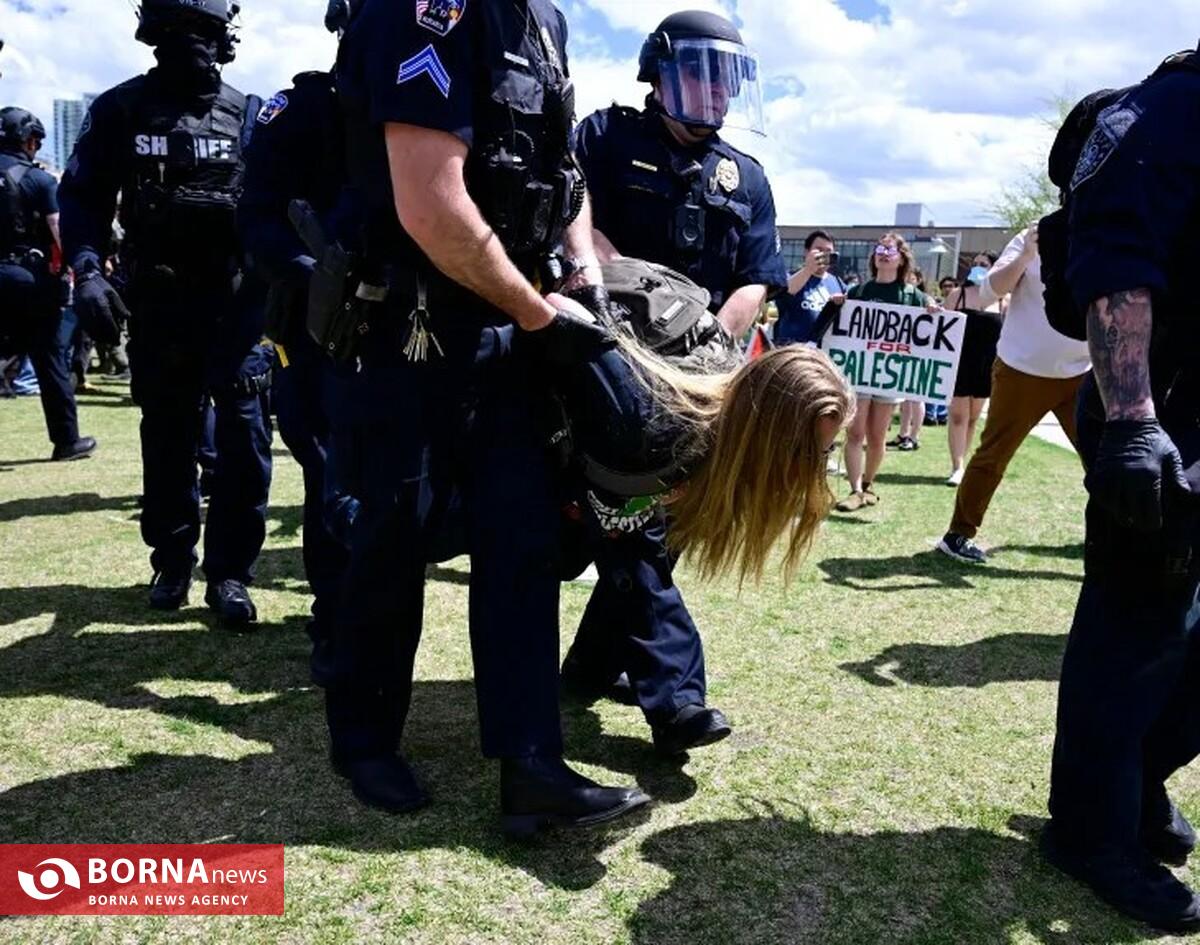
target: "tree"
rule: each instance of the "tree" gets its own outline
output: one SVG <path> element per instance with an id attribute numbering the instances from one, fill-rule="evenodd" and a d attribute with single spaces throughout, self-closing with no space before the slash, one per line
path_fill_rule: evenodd
<path id="1" fill-rule="evenodd" d="M 1044 158 L 1039 165 L 1024 165 L 1018 174 L 1004 186 L 987 206 L 986 212 L 1012 231 L 1022 230 L 1057 208 L 1059 201 L 1058 189 L 1049 179 Z M 1073 99 L 1065 94 L 1054 97 L 1048 104 L 1051 108 L 1041 120 L 1046 130 L 1044 148 L 1047 155 L 1055 136 L 1074 104 Z"/>

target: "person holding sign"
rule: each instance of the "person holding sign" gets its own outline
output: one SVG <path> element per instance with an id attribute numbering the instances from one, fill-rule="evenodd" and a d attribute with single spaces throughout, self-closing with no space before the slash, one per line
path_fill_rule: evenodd
<path id="1" fill-rule="evenodd" d="M 854 512 L 880 501 L 873 485 L 886 452 L 885 438 L 896 405 L 931 383 L 932 367 L 920 369 L 911 353 L 915 343 L 943 337 L 942 325 L 921 324 L 908 313 L 900 313 L 895 307 L 923 308 L 934 313 L 940 306 L 908 281 L 908 275 L 915 263 L 907 242 L 895 232 L 882 235 L 869 260 L 870 281 L 847 290 L 847 303 L 826 335 L 824 345 L 855 388 L 860 406 L 847 432 L 844 456 L 851 493 L 836 505 L 837 511 Z M 875 307 L 849 305 L 853 301 L 883 303 Z"/>

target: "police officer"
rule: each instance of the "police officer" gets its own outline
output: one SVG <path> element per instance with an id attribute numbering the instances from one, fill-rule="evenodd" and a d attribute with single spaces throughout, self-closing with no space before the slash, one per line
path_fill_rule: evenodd
<path id="1" fill-rule="evenodd" d="M 366 214 L 361 239 L 344 238 L 361 256 L 345 305 L 364 309 L 369 340 L 360 354 L 376 436 L 364 458 L 362 509 L 356 522 L 337 643 L 350 649 L 351 672 L 326 690 L 335 764 L 349 775 L 358 798 L 391 810 L 412 809 L 426 799 L 396 749 L 407 710 L 413 657 L 420 631 L 425 560 L 446 505 L 447 481 L 456 474 L 466 495 L 471 559 L 470 626 L 483 753 L 501 760 L 501 809 L 505 830 L 522 835 L 548 824 L 580 826 L 617 817 L 648 802 L 638 789 L 602 787 L 572 771 L 562 760 L 557 673 L 559 483 L 536 418 L 552 365 L 586 357 L 612 342 L 581 307 L 560 296 L 543 297 L 530 281 L 539 262 L 562 241 L 577 256 L 594 254 L 584 185 L 568 151 L 573 98 L 565 56 L 566 21 L 548 0 L 487 3 L 441 0 L 411 4 L 367 0 L 351 21 L 338 51 L 337 88 L 344 106 L 350 188 Z"/>
<path id="2" fill-rule="evenodd" d="M 51 271 L 52 247 L 59 247 L 59 213 L 56 180 L 33 162 L 45 136 L 44 126 L 36 116 L 21 107 L 0 108 L 0 347 L 30 354 L 39 383 L 43 410 L 53 449 L 52 460 L 71 460 L 89 456 L 96 447 L 94 438 L 79 436 L 77 413 L 67 355 L 59 338 L 63 318 L 60 280 Z"/>
<path id="3" fill-rule="evenodd" d="M 234 58 L 236 4 L 227 0 L 143 0 L 136 38 L 154 47 L 157 67 L 104 93 L 93 103 L 60 190 L 65 251 L 76 276 L 76 308 L 88 333 L 101 342 L 116 343 L 126 304 L 105 278 L 102 268 L 118 194 L 124 239 L 122 257 L 129 270 L 131 392 L 140 409 L 144 484 L 142 536 L 152 550 L 151 608 L 175 609 L 187 602 L 200 528 L 197 458 L 207 392 L 215 403 L 217 464 L 207 518 L 203 567 L 208 583 L 205 600 L 225 624 L 241 628 L 257 618 L 247 587 L 264 538 L 271 460 L 260 395 L 269 383 L 269 355 L 261 345 L 261 308 L 249 292 L 241 292 L 234 214 L 242 176 L 242 140 L 247 112 L 247 97 L 221 81 L 219 67 Z"/>
<path id="4" fill-rule="evenodd" d="M 575 130 L 575 152 L 585 171 L 594 207 L 595 242 L 603 260 L 620 254 L 651 260 L 688 275 L 711 293 L 713 311 L 729 333 L 739 338 L 751 324 L 768 292 L 787 286 L 787 272 L 779 252 L 773 198 L 761 165 L 720 138 L 721 127 L 742 127 L 761 132 L 761 102 L 756 61 L 732 23 L 717 14 L 689 11 L 669 15 L 642 45 L 638 79 L 653 86 L 642 111 L 615 105 L 586 117 Z M 597 565 L 600 577 L 562 671 L 568 688 L 599 691 L 625 668 L 660 751 L 672 754 L 725 737 L 732 730 L 721 712 L 707 707 L 702 642 L 672 577 L 663 521 L 658 521 L 599 550 Z M 577 260 L 576 269 L 593 264 L 591 260 Z"/>
<path id="5" fill-rule="evenodd" d="M 1067 279 L 1077 305 L 1085 310 L 1093 370 L 1080 396 L 1079 434 L 1089 496 L 1086 515 L 1085 573 L 1062 668 L 1049 804 L 1051 819 L 1041 842 L 1048 858 L 1122 912 L 1166 930 L 1184 933 L 1200 929 L 1200 899 L 1161 864 L 1183 864 L 1195 846 L 1195 833 L 1168 795 L 1164 782 L 1200 752 L 1200 505 L 1200 334 L 1195 311 L 1195 235 L 1200 224 L 1200 52 L 1177 55 L 1145 83 L 1126 92 L 1101 112 L 1079 158 L 1069 192 L 1070 233 Z"/>
<path id="6" fill-rule="evenodd" d="M 353 411 L 346 405 L 357 375 L 353 368 L 337 368 L 310 336 L 306 324 L 309 279 L 316 261 L 288 216 L 292 199 L 305 199 L 317 216 L 328 221 L 345 180 L 341 120 L 331 72 L 312 71 L 294 76 L 292 87 L 274 94 L 259 111 L 246 157 L 244 188 L 238 207 L 238 226 L 250 270 L 271 284 L 266 329 L 276 348 L 272 393 L 280 435 L 304 471 L 303 552 L 305 571 L 315 598 L 309 631 L 314 643 L 313 664 L 314 680 L 323 683 L 342 576 L 348 559 L 347 540 L 359 501 L 340 483 L 351 482 L 357 431 Z M 336 0 L 326 24 L 336 30 L 349 15 Z"/>

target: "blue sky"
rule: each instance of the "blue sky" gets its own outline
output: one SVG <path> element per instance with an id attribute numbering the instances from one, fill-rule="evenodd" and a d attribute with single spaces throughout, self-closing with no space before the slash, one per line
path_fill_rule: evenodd
<path id="1" fill-rule="evenodd" d="M 1152 6 L 1115 0 L 684 0 L 559 0 L 572 28 L 571 56 L 581 114 L 615 100 L 638 105 L 647 90 L 635 82 L 637 51 L 644 36 L 666 14 L 694 5 L 730 14 L 760 56 L 767 89 L 768 137 L 730 135 L 730 140 L 762 161 L 772 183 L 781 224 L 888 224 L 897 202 L 923 202 L 939 226 L 990 224 L 986 209 L 1000 188 L 1043 160 L 1049 140 L 1041 119 L 1053 97 L 1136 82 L 1164 56 L 1200 37 L 1200 9 L 1195 0 L 1157 0 Z M 0 56 L 0 104 L 25 104 L 50 122 L 53 99 L 104 89 L 151 65 L 149 49 L 133 41 L 134 19 L 128 0 L 0 0 L 0 35 L 8 44 Z M 243 0 L 243 44 L 225 76 L 239 88 L 268 95 L 302 69 L 326 67 L 333 59 L 334 43 L 320 26 L 326 0 Z"/>

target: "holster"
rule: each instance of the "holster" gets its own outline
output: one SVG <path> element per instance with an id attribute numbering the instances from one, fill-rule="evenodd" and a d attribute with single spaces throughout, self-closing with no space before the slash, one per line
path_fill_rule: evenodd
<path id="1" fill-rule="evenodd" d="M 308 334 L 319 347 L 337 363 L 345 363 L 357 357 L 358 342 L 369 329 L 367 315 L 371 299 L 359 297 L 364 293 L 356 291 L 355 278 L 356 258 L 336 244 L 328 245 L 317 262 L 310 280 L 306 323 Z"/>

